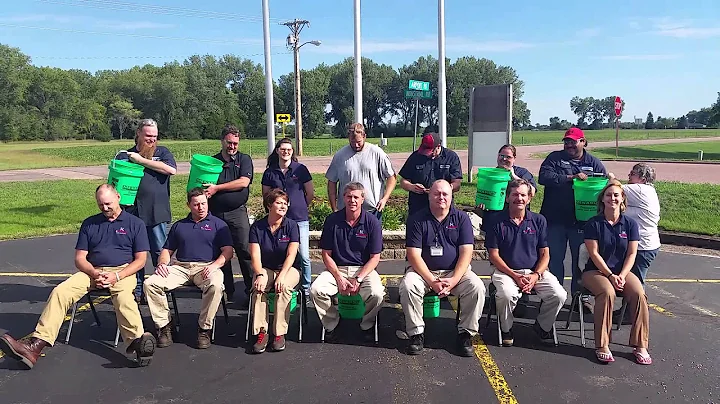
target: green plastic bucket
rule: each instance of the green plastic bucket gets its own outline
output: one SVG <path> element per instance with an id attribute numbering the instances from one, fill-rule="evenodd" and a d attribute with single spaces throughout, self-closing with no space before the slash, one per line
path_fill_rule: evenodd
<path id="1" fill-rule="evenodd" d="M 511 178 L 510 171 L 500 168 L 478 168 L 477 181 L 476 205 L 484 204 L 486 210 L 502 210 L 504 206 L 507 186 Z"/>
<path id="2" fill-rule="evenodd" d="M 267 297 L 268 309 L 269 313 L 274 313 L 276 304 L 275 303 L 276 293 L 272 292 L 267 293 Z M 297 290 L 293 290 L 291 299 L 290 304 L 290 312 L 292 313 L 296 310 L 297 306 L 297 300 L 298 292 Z"/>
<path id="3" fill-rule="evenodd" d="M 440 297 L 436 295 L 431 295 L 429 296 L 425 296 L 423 302 L 423 318 L 435 318 L 439 317 L 440 313 Z"/>
<path id="4" fill-rule="evenodd" d="M 575 216 L 578 221 L 586 221 L 598 214 L 597 213 L 597 199 L 599 194 L 606 185 L 607 185 L 608 179 L 603 177 L 589 177 L 585 180 L 574 179 L 573 183 L 575 206 Z"/>
<path id="5" fill-rule="evenodd" d="M 203 188 L 203 184 L 216 184 L 218 180 L 219 176 L 223 169 L 223 162 L 213 157 L 199 154 L 193 154 L 191 161 L 191 167 L 187 187 L 187 191 L 197 187 Z"/>
<path id="6" fill-rule="evenodd" d="M 144 166 L 127 161 L 121 160 L 111 160 L 108 167 L 109 171 L 108 176 L 107 183 L 114 185 L 120 196 L 120 204 L 125 205 L 133 205 L 135 200 L 140 183 L 144 175 Z"/>
<path id="7" fill-rule="evenodd" d="M 341 318 L 350 319 L 360 319 L 364 316 L 365 310 L 365 303 L 360 295 L 356 294 L 348 296 L 338 294 L 338 308 Z"/>

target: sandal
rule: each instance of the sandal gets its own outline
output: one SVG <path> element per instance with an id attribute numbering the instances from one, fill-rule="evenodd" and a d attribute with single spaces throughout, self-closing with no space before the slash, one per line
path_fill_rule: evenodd
<path id="1" fill-rule="evenodd" d="M 611 352 L 604 352 L 600 350 L 596 350 L 595 352 L 597 360 L 601 363 L 610 363 L 615 361 L 615 360 Z"/>
<path id="2" fill-rule="evenodd" d="M 636 362 L 637 363 L 641 365 L 648 365 L 652 364 L 652 359 L 649 353 L 641 353 L 639 350 L 635 349 L 633 351 L 633 355 L 635 356 Z"/>

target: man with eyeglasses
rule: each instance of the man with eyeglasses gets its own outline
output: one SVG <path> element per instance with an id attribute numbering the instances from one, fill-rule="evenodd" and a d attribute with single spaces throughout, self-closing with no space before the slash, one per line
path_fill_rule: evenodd
<path id="1" fill-rule="evenodd" d="M 246 299 L 241 302 L 242 307 L 247 308 L 249 303 L 249 295 L 253 282 L 249 249 L 249 233 L 250 227 L 246 204 L 249 197 L 249 188 L 253 178 L 253 162 L 249 155 L 239 152 L 239 129 L 232 125 L 226 125 L 221 132 L 221 139 L 222 151 L 213 157 L 223 162 L 223 169 L 216 184 L 206 184 L 206 194 L 209 199 L 209 206 L 211 214 L 227 222 L 232 236 L 234 249 L 239 263 L 245 286 Z M 227 260 L 221 269 L 224 275 L 224 284 L 228 302 L 233 300 L 235 290 L 231 260 Z"/>
<path id="2" fill-rule="evenodd" d="M 399 172 L 402 178 L 400 184 L 403 189 L 409 192 L 408 201 L 408 216 L 429 207 L 428 193 L 433 183 L 441 178 L 451 184 L 453 193 L 459 191 L 463 177 L 460 160 L 455 152 L 442 146 L 442 140 L 438 133 L 428 133 L 423 136 L 419 149 L 410 155 Z"/>
<path id="3" fill-rule="evenodd" d="M 571 290 L 573 294 L 579 289 L 580 270 L 578 266 L 580 246 L 584 243 L 584 221 L 578 221 L 575 216 L 573 184 L 573 179 L 585 180 L 590 176 L 607 176 L 606 169 L 600 160 L 586 151 L 587 141 L 581 129 L 574 127 L 567 130 L 563 138 L 564 150 L 551 152 L 542 163 L 539 173 L 539 184 L 545 186 L 545 191 L 540 213 L 546 218 L 548 227 L 548 244 L 550 255 L 549 270 L 562 284 L 565 276 L 564 260 L 569 242 L 571 257 L 571 270 L 572 275 Z M 592 306 L 589 301 L 582 302 L 588 311 L 592 311 Z"/>
<path id="4" fill-rule="evenodd" d="M 177 165 L 173 155 L 166 147 L 157 145 L 158 133 L 158 123 L 152 119 L 144 119 L 139 122 L 135 138 L 135 145 L 125 153 L 121 153 L 117 158 L 126 160 L 144 166 L 144 175 L 139 185 L 134 205 L 123 207 L 130 213 L 138 217 L 145 223 L 150 244 L 150 254 L 153 266 L 157 266 L 158 258 L 167 238 L 167 227 L 172 218 L 170 207 L 170 176 L 176 174 Z M 144 301 L 143 286 L 145 275 L 145 269 L 141 268 L 136 274 L 137 285 L 135 291 L 136 302 Z"/>

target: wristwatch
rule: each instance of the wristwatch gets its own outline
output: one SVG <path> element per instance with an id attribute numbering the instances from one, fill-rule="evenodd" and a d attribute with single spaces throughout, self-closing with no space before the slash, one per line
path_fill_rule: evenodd
<path id="1" fill-rule="evenodd" d="M 538 280 L 542 280 L 543 279 L 543 275 L 544 271 L 542 272 L 533 271 L 534 274 L 538 275 Z"/>
<path id="2" fill-rule="evenodd" d="M 353 278 L 356 279 L 358 283 L 362 283 L 363 279 L 363 278 L 358 275 L 357 275 Z"/>

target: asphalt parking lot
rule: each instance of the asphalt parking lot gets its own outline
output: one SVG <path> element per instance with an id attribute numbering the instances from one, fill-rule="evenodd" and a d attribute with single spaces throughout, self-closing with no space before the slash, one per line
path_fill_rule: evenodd
<path id="1" fill-rule="evenodd" d="M 455 355 L 454 311 L 444 300 L 441 318 L 429 320 L 426 331 L 426 350 L 421 356 L 404 355 L 405 341 L 397 339 L 396 332 L 402 323 L 396 284 L 403 269 L 403 261 L 383 261 L 378 272 L 386 276 L 388 299 L 380 315 L 379 346 L 363 344 L 354 332 L 358 322 L 341 322 L 344 337 L 340 344 L 320 344 L 320 323 L 312 308 L 302 343 L 297 342 L 298 316 L 292 316 L 287 349 L 281 353 L 249 354 L 244 339 L 246 311 L 230 304 L 230 328 L 219 318 L 215 343 L 208 351 L 194 349 L 199 294 L 178 295 L 182 326 L 179 340 L 171 347 L 158 350 L 150 367 L 137 369 L 124 355 L 124 347 L 111 348 L 116 323 L 109 300 L 97 305 L 102 324 L 98 328 L 87 308 L 78 314 L 69 345 L 60 342 L 48 349 L 32 371 L 22 370 L 12 359 L 0 358 L 0 403 L 233 403 L 244 402 L 311 403 L 433 403 L 437 402 L 566 403 L 650 402 L 655 403 L 720 403 L 720 349 L 717 344 L 720 320 L 720 258 L 662 252 L 652 266 L 647 292 L 651 304 L 650 349 L 654 362 L 652 366 L 635 365 L 628 342 L 629 324 L 612 334 L 616 362 L 605 366 L 596 363 L 593 352 L 592 319 L 586 315 L 587 348 L 581 348 L 577 320 L 565 331 L 566 309 L 561 312 L 558 322 L 559 347 L 546 347 L 538 342 L 530 327 L 537 311 L 532 306 L 515 327 L 515 347 L 498 347 L 494 318 L 487 330 L 482 316 L 481 337 L 476 339 L 476 357 L 464 359 Z M 0 332 L 8 331 L 18 338 L 31 333 L 51 289 L 74 271 L 72 261 L 75 236 L 60 236 L 38 239 L 0 242 Z M 475 261 L 472 268 L 488 282 L 489 264 Z M 146 306 L 140 306 L 147 329 L 153 329 Z M 59 335 L 65 336 L 67 321 Z"/>

